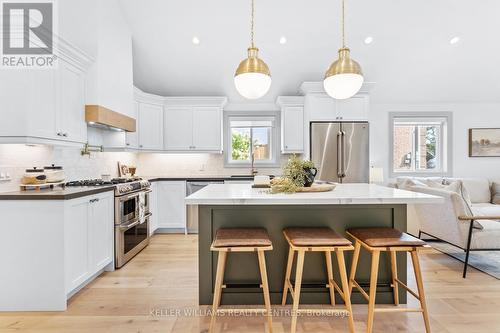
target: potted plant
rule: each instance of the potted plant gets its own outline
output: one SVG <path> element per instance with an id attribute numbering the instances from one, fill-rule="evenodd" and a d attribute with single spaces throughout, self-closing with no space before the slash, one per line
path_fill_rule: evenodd
<path id="1" fill-rule="evenodd" d="M 296 155 L 292 155 L 283 169 L 283 173 L 284 177 L 289 179 L 298 187 L 310 187 L 313 183 L 318 170 L 315 167 L 313 162 L 308 160 L 302 160 L 298 157 Z"/>

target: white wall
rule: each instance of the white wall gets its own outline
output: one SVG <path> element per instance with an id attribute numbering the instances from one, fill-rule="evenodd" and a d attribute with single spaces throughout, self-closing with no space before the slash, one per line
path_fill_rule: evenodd
<path id="1" fill-rule="evenodd" d="M 385 178 L 387 181 L 390 164 L 389 159 L 389 119 L 388 112 L 412 112 L 451 111 L 453 114 L 453 138 L 452 142 L 453 162 L 453 176 L 458 177 L 484 177 L 492 179 L 500 179 L 500 157 L 476 158 L 468 157 L 468 129 L 476 127 L 500 127 L 500 103 L 491 104 L 485 103 L 463 103 L 457 104 L 445 103 L 429 105 L 427 104 L 372 104 L 369 112 L 370 130 L 370 157 L 371 165 L 384 168 Z"/>

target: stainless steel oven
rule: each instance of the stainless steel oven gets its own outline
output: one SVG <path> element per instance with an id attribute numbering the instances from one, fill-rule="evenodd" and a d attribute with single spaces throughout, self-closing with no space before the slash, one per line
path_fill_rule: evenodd
<path id="1" fill-rule="evenodd" d="M 151 191 L 149 182 L 145 182 L 139 186 L 133 186 L 117 188 L 115 199 L 115 267 L 120 268 L 149 244 L 149 225 L 151 213 L 150 210 L 150 195 Z"/>
<path id="2" fill-rule="evenodd" d="M 115 228 L 115 265 L 117 268 L 121 267 L 137 254 L 145 247 L 149 244 L 149 223 L 151 212 L 142 219 L 136 219 L 124 224 L 117 225 Z"/>
<path id="3" fill-rule="evenodd" d="M 147 190 L 145 191 L 140 191 L 125 195 L 119 196 L 115 198 L 115 224 L 125 224 L 130 221 L 136 220 L 140 218 L 141 214 L 143 214 L 142 216 L 150 212 L 149 207 L 149 195 L 152 190 Z M 141 200 L 141 196 L 144 196 L 144 201 Z"/>

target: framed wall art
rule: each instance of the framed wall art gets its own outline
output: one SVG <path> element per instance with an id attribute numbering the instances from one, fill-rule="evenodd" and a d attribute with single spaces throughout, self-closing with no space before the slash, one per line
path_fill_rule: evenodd
<path id="1" fill-rule="evenodd" d="M 500 128 L 470 128 L 469 131 L 469 157 L 500 157 Z"/>

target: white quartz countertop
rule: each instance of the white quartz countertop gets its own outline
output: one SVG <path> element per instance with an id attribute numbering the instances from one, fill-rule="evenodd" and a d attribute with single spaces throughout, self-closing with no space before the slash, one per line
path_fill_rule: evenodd
<path id="1" fill-rule="evenodd" d="M 250 184 L 212 184 L 189 196 L 185 200 L 186 204 L 193 205 L 308 205 L 329 205 L 352 204 L 410 204 L 439 203 L 443 202 L 443 198 L 425 194 L 397 189 L 371 184 L 338 184 L 334 191 L 317 193 L 272 194 L 266 189 L 253 189 Z"/>

